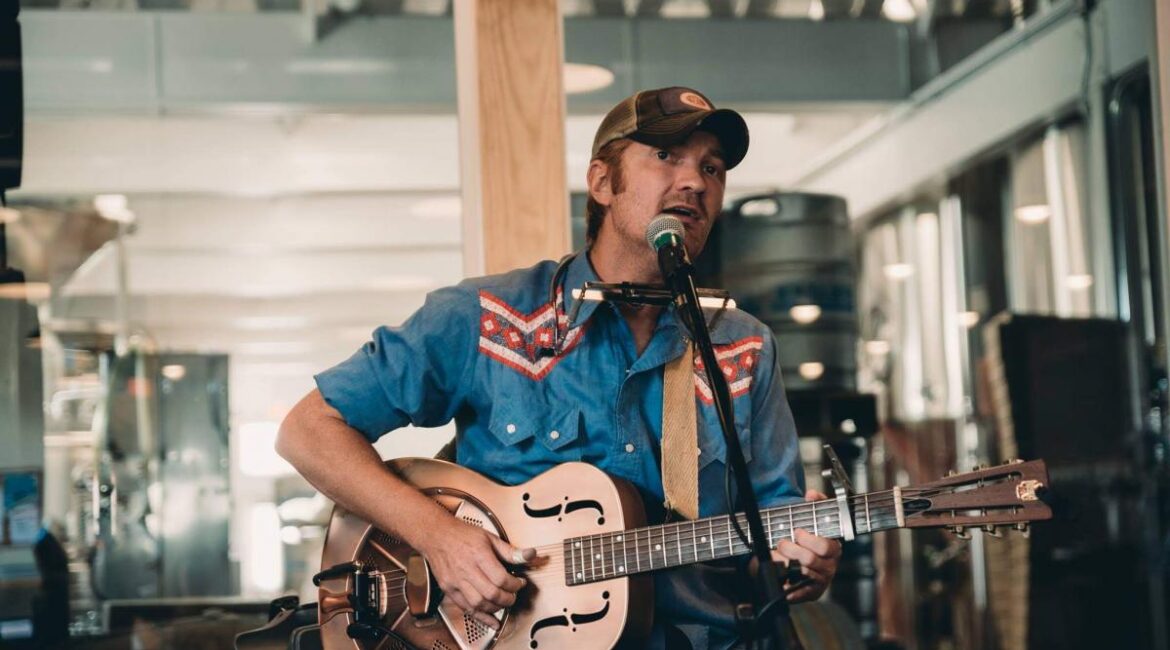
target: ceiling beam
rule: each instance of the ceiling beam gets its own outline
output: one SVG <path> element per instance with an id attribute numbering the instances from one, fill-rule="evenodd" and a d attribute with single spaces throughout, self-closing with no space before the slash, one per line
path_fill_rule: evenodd
<path id="1" fill-rule="evenodd" d="M 601 17 L 625 17 L 626 13 L 624 0 L 594 0 L 594 15 Z"/>
<path id="2" fill-rule="evenodd" d="M 775 17 L 775 9 L 777 0 L 750 0 L 747 7 L 746 13 L 746 17 L 751 18 L 771 18 Z"/>
<path id="3" fill-rule="evenodd" d="M 659 17 L 665 0 L 639 0 L 635 15 L 639 17 Z"/>
<path id="4" fill-rule="evenodd" d="M 222 16 L 182 12 L 168 15 L 166 20 L 97 12 L 80 20 L 69 12 L 31 11 L 21 15 L 26 66 L 39 72 L 25 78 L 25 115 L 48 113 L 136 112 L 150 114 L 256 107 L 271 116 L 287 112 L 324 112 L 348 109 L 416 115 L 452 114 L 456 102 L 453 30 L 449 19 L 411 14 L 372 17 L 343 22 L 321 46 L 305 48 L 303 17 L 279 12 L 232 16 L 232 30 L 224 29 Z M 659 82 L 697 86 L 723 103 L 761 110 L 792 102 L 884 102 L 904 99 L 910 91 L 904 70 L 908 62 L 903 44 L 908 26 L 887 21 L 729 20 L 677 20 L 584 17 L 565 19 L 565 60 L 605 67 L 616 75 L 611 87 L 567 97 L 570 113 L 604 112 L 636 88 Z M 754 77 L 726 74 L 727 70 L 753 70 Z M 230 51 L 234 65 L 222 65 L 222 56 Z M 66 52 L 52 44 L 72 43 Z M 214 51 L 201 45 L 216 42 Z M 108 68 L 93 63 L 109 61 Z"/>
<path id="5" fill-rule="evenodd" d="M 735 14 L 732 0 L 708 0 L 710 12 L 710 17 L 715 18 L 734 18 Z"/>
<path id="6" fill-rule="evenodd" d="M 881 18 L 883 5 L 885 0 L 863 0 L 858 17 L 865 19 L 876 19 Z"/>

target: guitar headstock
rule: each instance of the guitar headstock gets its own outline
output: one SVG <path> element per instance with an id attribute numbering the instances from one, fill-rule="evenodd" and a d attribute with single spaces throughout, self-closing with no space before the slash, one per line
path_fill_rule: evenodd
<path id="1" fill-rule="evenodd" d="M 952 474 L 942 479 L 922 485 L 900 489 L 904 526 L 908 528 L 927 527 L 950 527 L 957 534 L 962 535 L 966 527 L 978 526 L 995 535 L 997 526 L 1010 525 L 1026 533 L 1028 522 L 1051 519 L 1052 512 L 1048 504 L 1043 500 L 1049 485 L 1048 473 L 1043 460 L 1024 461 L 1016 460 L 998 466 L 981 468 L 960 474 Z"/>

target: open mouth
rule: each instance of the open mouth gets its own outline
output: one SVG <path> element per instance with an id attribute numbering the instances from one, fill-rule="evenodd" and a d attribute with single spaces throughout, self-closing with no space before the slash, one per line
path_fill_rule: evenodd
<path id="1" fill-rule="evenodd" d="M 661 213 L 671 214 L 686 219 L 697 220 L 701 218 L 700 214 L 696 209 L 684 206 L 672 206 L 663 209 Z"/>

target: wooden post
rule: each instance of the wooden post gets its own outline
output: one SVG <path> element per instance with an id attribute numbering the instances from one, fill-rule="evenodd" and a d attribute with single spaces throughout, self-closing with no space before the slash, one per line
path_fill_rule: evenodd
<path id="1" fill-rule="evenodd" d="M 564 130 L 565 101 L 562 85 L 563 38 L 562 20 L 557 0 L 453 0 L 456 51 L 464 229 L 464 275 L 501 272 L 565 254 L 570 240 Z"/>

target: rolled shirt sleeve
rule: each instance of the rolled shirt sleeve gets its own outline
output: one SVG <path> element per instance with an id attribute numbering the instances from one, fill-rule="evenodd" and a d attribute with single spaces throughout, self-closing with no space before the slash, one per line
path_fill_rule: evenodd
<path id="1" fill-rule="evenodd" d="M 748 467 L 760 507 L 768 507 L 802 499 L 805 489 L 805 482 L 794 419 L 783 384 L 775 336 L 766 336 L 758 377 L 752 386 L 752 433 L 751 440 L 753 461 Z"/>
<path id="2" fill-rule="evenodd" d="M 411 424 L 423 427 L 441 426 L 451 420 L 465 399 L 478 341 L 477 303 L 474 292 L 462 286 L 439 289 L 428 295 L 424 305 L 399 327 L 377 327 L 369 341 L 347 360 L 315 376 L 317 386 L 327 403 L 338 410 L 348 424 L 373 442 L 389 431 Z"/>

